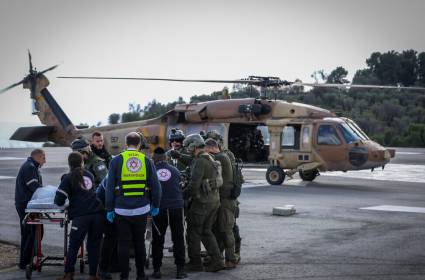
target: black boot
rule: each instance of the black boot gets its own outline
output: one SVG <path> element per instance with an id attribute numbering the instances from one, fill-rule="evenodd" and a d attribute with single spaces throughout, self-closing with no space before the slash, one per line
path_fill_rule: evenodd
<path id="1" fill-rule="evenodd" d="M 154 270 L 151 276 L 152 277 L 156 279 L 161 279 L 162 275 L 161 274 L 160 269 L 154 269 Z"/>
<path id="2" fill-rule="evenodd" d="M 189 276 L 185 273 L 184 269 L 184 266 L 177 266 L 176 279 L 183 279 L 188 277 Z"/>

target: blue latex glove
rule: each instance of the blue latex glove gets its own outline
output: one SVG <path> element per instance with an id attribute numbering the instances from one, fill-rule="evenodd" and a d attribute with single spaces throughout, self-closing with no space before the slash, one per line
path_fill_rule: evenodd
<path id="1" fill-rule="evenodd" d="M 108 211 L 106 216 L 108 221 L 111 223 L 113 223 L 114 217 L 115 219 L 115 212 L 113 211 Z"/>
<path id="2" fill-rule="evenodd" d="M 159 208 L 152 207 L 150 211 L 150 215 L 153 217 L 158 215 L 159 211 Z"/>

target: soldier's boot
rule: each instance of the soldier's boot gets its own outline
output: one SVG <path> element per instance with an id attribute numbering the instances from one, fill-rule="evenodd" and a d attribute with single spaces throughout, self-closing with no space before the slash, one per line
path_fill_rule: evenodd
<path id="1" fill-rule="evenodd" d="M 176 279 L 183 279 L 188 277 L 189 276 L 185 273 L 184 266 L 177 266 Z"/>
<path id="2" fill-rule="evenodd" d="M 161 273 L 160 269 L 154 269 L 153 273 L 152 273 L 151 277 L 157 279 L 161 279 L 162 276 Z"/>
<path id="3" fill-rule="evenodd" d="M 208 272 L 216 272 L 225 269 L 225 267 L 223 262 L 224 261 L 219 258 L 216 259 L 212 259 L 211 263 L 207 266 L 205 267 L 205 271 Z"/>
<path id="4" fill-rule="evenodd" d="M 69 272 L 65 273 L 63 277 L 58 279 L 59 280 L 73 280 L 74 278 L 73 279 L 74 273 L 72 272 Z"/>
<path id="5" fill-rule="evenodd" d="M 211 262 L 212 261 L 211 257 L 207 255 L 207 256 L 204 257 L 203 262 L 203 266 L 208 266 Z"/>
<path id="6" fill-rule="evenodd" d="M 186 269 L 189 271 L 197 272 L 202 271 L 204 271 L 204 268 L 200 259 L 199 261 L 190 260 L 186 265 Z"/>
<path id="7" fill-rule="evenodd" d="M 231 269 L 232 269 L 236 268 L 237 264 L 236 260 L 232 261 L 228 260 L 226 260 L 225 265 L 226 270 Z"/>

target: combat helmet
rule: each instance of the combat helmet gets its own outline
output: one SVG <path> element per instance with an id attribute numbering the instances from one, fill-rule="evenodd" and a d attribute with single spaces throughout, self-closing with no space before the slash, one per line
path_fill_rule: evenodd
<path id="1" fill-rule="evenodd" d="M 170 133 L 169 136 L 169 141 L 170 143 L 174 141 L 183 142 L 183 141 L 185 138 L 185 136 L 182 130 L 177 128 L 172 128 Z"/>
<path id="2" fill-rule="evenodd" d="M 200 134 L 190 134 L 185 138 L 183 142 L 183 146 L 190 152 L 192 152 L 196 149 L 194 148 L 201 148 L 205 146 L 205 144 L 204 140 Z"/>
<path id="3" fill-rule="evenodd" d="M 208 131 L 205 136 L 206 139 L 210 138 L 215 140 L 220 145 L 224 144 L 223 143 L 223 138 L 221 134 L 216 130 L 210 130 L 212 131 Z"/>
<path id="4" fill-rule="evenodd" d="M 71 142 L 71 148 L 73 151 L 77 151 L 81 153 L 84 152 L 88 154 L 92 153 L 91 152 L 91 149 L 88 141 L 82 138 L 78 138 Z"/>

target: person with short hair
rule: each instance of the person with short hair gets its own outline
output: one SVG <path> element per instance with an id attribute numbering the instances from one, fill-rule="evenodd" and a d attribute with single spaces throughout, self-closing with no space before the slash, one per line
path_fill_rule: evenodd
<path id="1" fill-rule="evenodd" d="M 104 160 L 107 167 L 109 167 L 110 162 L 112 158 L 111 154 L 107 151 L 105 146 L 104 143 L 104 138 L 103 134 L 99 131 L 96 131 L 92 133 L 91 140 L 91 144 L 90 146 L 93 153 Z"/>
<path id="2" fill-rule="evenodd" d="M 104 224 L 103 205 L 96 195 L 94 178 L 92 174 L 83 168 L 84 161 L 82 155 L 77 152 L 71 152 L 68 157 L 68 163 L 70 172 L 62 176 L 61 182 L 56 193 L 54 202 L 59 206 L 64 205 L 67 198 L 69 200 L 68 213 L 69 217 L 72 221 L 71 231 L 69 237 L 69 244 L 65 264 L 63 280 L 72 280 L 73 278 L 78 251 L 84 240 L 87 234 L 87 249 L 89 265 L 89 280 L 98 280 L 97 275 L 97 270 Z"/>
<path id="3" fill-rule="evenodd" d="M 30 155 L 20 168 L 16 179 L 15 196 L 15 206 L 19 217 L 21 236 L 19 266 L 20 269 L 25 269 L 27 265 L 32 263 L 31 256 L 35 239 L 35 225 L 22 224 L 25 217 L 25 210 L 35 191 L 42 186 L 42 179 L 39 170 L 46 162 L 45 152 L 41 149 L 36 148 L 32 151 Z"/>
<path id="4" fill-rule="evenodd" d="M 127 149 L 117 156 L 112 159 L 108 176 L 108 180 L 105 194 L 106 200 L 107 220 L 112 223 L 115 220 L 118 233 L 118 252 L 121 275 L 121 279 L 128 279 L 129 275 L 129 250 L 130 240 L 132 240 L 135 248 L 135 258 L 137 273 L 137 280 L 142 280 L 147 279 L 144 269 L 146 255 L 144 239 L 148 213 L 154 216 L 158 215 L 161 196 L 161 187 L 159 183 L 154 165 L 149 158 L 142 153 L 138 151 L 141 143 L 140 135 L 136 132 L 129 132 L 126 137 L 126 141 Z"/>
<path id="5" fill-rule="evenodd" d="M 161 278 L 161 274 L 160 270 L 162 263 L 164 244 L 167 227 L 170 226 L 173 245 L 173 254 L 177 268 L 176 279 L 182 279 L 188 277 L 184 270 L 185 260 L 184 230 L 183 215 L 183 198 L 182 189 L 180 183 L 181 182 L 180 173 L 178 169 L 166 162 L 165 150 L 158 146 L 154 151 L 153 156 L 158 178 L 161 184 L 162 194 L 159 214 L 152 219 L 158 230 L 153 230 L 152 250 L 153 266 L 154 270 L 152 277 L 157 279 Z"/>

